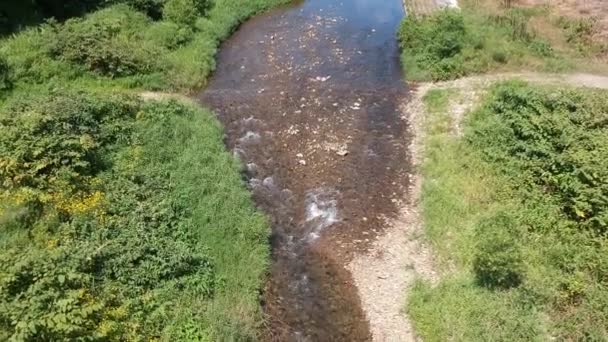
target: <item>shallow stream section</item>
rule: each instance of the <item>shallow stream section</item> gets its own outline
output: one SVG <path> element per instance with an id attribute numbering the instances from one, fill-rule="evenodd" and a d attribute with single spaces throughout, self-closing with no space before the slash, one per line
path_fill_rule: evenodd
<path id="1" fill-rule="evenodd" d="M 399 112 L 399 105 L 408 94 L 402 79 L 395 33 L 403 15 L 402 0 L 310 0 L 256 17 L 243 25 L 222 47 L 218 56 L 218 67 L 207 88 L 198 95 L 201 102 L 215 110 L 226 131 L 226 144 L 246 167 L 246 177 L 257 206 L 267 213 L 272 225 L 272 274 L 263 294 L 263 304 L 268 323 L 265 338 L 271 341 L 367 341 L 371 339 L 368 323 L 351 277 L 345 267 L 356 252 L 362 254 L 384 227 L 386 221 L 397 215 L 399 202 L 407 195 L 409 164 L 408 147 L 409 142 L 408 125 Z"/>

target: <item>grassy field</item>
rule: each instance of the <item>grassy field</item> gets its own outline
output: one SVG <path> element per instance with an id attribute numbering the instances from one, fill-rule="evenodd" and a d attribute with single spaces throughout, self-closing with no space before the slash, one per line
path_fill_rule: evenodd
<path id="1" fill-rule="evenodd" d="M 144 102 L 137 94 L 143 90 L 187 91 L 202 86 L 214 67 L 214 57 L 219 43 L 249 16 L 286 1 L 278 0 L 216 0 L 212 6 L 201 0 L 170 0 L 162 1 L 121 1 L 60 23 L 52 20 L 0 39 L 0 175 L 0 340 L 29 341 L 33 340 L 232 341 L 255 339 L 262 321 L 258 297 L 269 263 L 268 226 L 264 217 L 255 210 L 240 176 L 241 167 L 224 148 L 222 129 L 211 113 L 188 102 L 170 100 Z M 149 8 L 131 7 L 140 4 L 158 6 L 161 16 L 150 15 Z"/>
<path id="2" fill-rule="evenodd" d="M 607 229 L 608 187 L 606 169 L 608 159 L 606 115 L 608 108 L 605 91 L 583 90 L 533 86 L 518 82 L 508 82 L 494 87 L 480 108 L 465 118 L 463 137 L 456 137 L 447 107 L 449 100 L 460 95 L 453 90 L 432 90 L 424 99 L 429 113 L 425 145 L 426 160 L 422 170 L 424 178 L 422 204 L 427 235 L 434 246 L 446 275 L 436 287 L 419 281 L 411 293 L 408 310 L 421 337 L 428 341 L 456 340 L 461 341 L 608 340 L 608 265 L 604 256 L 608 250 Z"/>
<path id="3" fill-rule="evenodd" d="M 608 47 L 604 43 L 593 40 L 595 21 L 591 18 L 575 18 L 558 15 L 550 6 L 502 7 L 498 0 L 466 0 L 460 2 L 461 10 L 444 10 L 421 14 L 411 13 L 403 22 L 398 34 L 402 50 L 402 59 L 407 79 L 415 81 L 444 80 L 492 71 L 536 71 L 557 72 L 574 71 L 607 72 L 604 59 Z"/>

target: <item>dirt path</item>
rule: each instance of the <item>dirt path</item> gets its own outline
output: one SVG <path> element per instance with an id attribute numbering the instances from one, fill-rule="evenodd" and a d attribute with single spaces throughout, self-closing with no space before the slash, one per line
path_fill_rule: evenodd
<path id="1" fill-rule="evenodd" d="M 461 134 L 462 130 L 461 123 L 463 115 L 472 110 L 473 106 L 479 103 L 481 97 L 486 93 L 489 86 L 494 83 L 501 81 L 517 79 L 536 84 L 559 85 L 603 89 L 608 89 L 608 76 L 587 74 L 583 73 L 561 74 L 546 74 L 540 73 L 529 72 L 525 73 L 509 73 L 486 75 L 473 76 L 450 81 L 418 84 L 408 104 L 408 108 L 417 108 L 423 111 L 422 99 L 427 92 L 432 89 L 444 88 L 455 89 L 461 94 L 450 105 L 450 112 L 455 126 L 454 130 L 456 134 Z M 419 121 L 423 120 L 424 114 L 420 115 L 411 115 L 411 121 L 413 125 L 422 125 Z M 413 131 L 419 134 L 421 126 L 417 126 Z M 419 136 L 415 135 L 415 140 L 419 140 Z M 415 145 L 415 149 L 421 147 Z M 421 153 L 417 151 L 415 153 Z"/>

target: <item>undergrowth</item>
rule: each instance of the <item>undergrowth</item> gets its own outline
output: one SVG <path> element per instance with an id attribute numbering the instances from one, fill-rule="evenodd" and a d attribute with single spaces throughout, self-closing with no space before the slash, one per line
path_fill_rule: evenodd
<path id="1" fill-rule="evenodd" d="M 252 15 L 271 7 L 287 2 L 287 0 L 217 0 L 212 2 L 197 0 L 166 0 L 158 8 L 163 18 L 157 20 L 127 3 L 120 3 L 91 13 L 83 17 L 76 17 L 60 23 L 52 19 L 41 25 L 27 28 L 18 34 L 0 40 L 0 52 L 13 72 L 17 87 L 27 90 L 30 86 L 43 84 L 50 88 L 66 82 L 78 82 L 97 87 L 142 88 L 152 90 L 186 91 L 203 86 L 215 66 L 215 56 L 219 43 L 228 37 L 239 24 Z M 155 11 L 141 4 L 146 10 Z"/>
<path id="2" fill-rule="evenodd" d="M 423 168 L 424 180 L 422 204 L 427 233 L 448 273 L 437 287 L 419 281 L 412 291 L 408 308 L 418 332 L 427 341 L 457 340 L 461 341 L 478 340 L 606 340 L 608 336 L 608 265 L 605 256 L 608 251 L 607 229 L 608 167 L 608 137 L 606 92 L 548 87 L 538 88 L 517 81 L 497 85 L 480 108 L 466 119 L 464 137 L 459 138 L 449 131 L 451 119 L 444 109 L 449 94 L 439 89 L 425 98 L 431 114 L 425 146 L 427 158 Z"/>
<path id="3" fill-rule="evenodd" d="M 203 85 L 215 65 L 214 58 L 218 45 L 246 18 L 285 0 L 144 0 L 52 2 L 57 8 L 41 7 L 31 16 L 41 16 L 57 11 L 59 21 L 51 19 L 37 26 L 19 27 L 22 31 L 0 39 L 0 238 L 0 340 L 21 341 L 95 340 L 102 341 L 223 341 L 255 340 L 261 323 L 259 294 L 268 265 L 268 223 L 254 208 L 239 174 L 241 167 L 225 150 L 221 127 L 210 112 L 185 102 L 161 101 L 143 102 L 136 94 L 142 90 L 188 91 Z M 86 16 L 75 17 L 62 6 L 78 2 Z"/>
<path id="4" fill-rule="evenodd" d="M 3 187 L 0 215 L 2 249 L 0 279 L 0 339 L 16 341 L 38 339 L 50 340 L 87 338 L 118 340 L 141 340 L 145 339 L 186 340 L 197 337 L 207 340 L 255 336 L 258 289 L 267 263 L 267 226 L 261 215 L 255 212 L 238 174 L 239 166 L 224 149 L 219 125 L 208 112 L 175 102 L 146 103 L 123 95 L 103 96 L 80 93 L 69 93 L 13 99 L 3 108 L 0 125 L 4 133 L 0 139 L 0 175 Z M 184 336 L 186 327 L 196 328 Z"/>

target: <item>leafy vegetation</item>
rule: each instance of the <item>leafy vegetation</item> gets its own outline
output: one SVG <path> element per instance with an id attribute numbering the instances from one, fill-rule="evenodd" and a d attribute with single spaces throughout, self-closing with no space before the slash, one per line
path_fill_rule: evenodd
<path id="1" fill-rule="evenodd" d="M 11 88 L 12 84 L 11 77 L 11 71 L 9 66 L 5 59 L 1 56 L 0 57 L 0 91 L 6 90 L 10 88 Z"/>
<path id="2" fill-rule="evenodd" d="M 453 269 L 436 288 L 421 282 L 414 287 L 408 309 L 420 334 L 427 340 L 604 340 L 608 338 L 608 281 L 606 218 L 608 187 L 606 171 L 608 158 L 606 114 L 608 110 L 605 91 L 579 90 L 550 87 L 539 88 L 518 82 L 508 82 L 495 87 L 480 109 L 471 114 L 466 122 L 464 138 L 459 138 L 450 132 L 450 117 L 444 110 L 450 94 L 439 89 L 425 98 L 431 114 L 426 145 L 427 161 L 424 166 L 423 206 L 427 232 L 445 266 Z"/>
<path id="3" fill-rule="evenodd" d="M 408 78 L 415 80 L 447 80 L 473 74 L 496 70 L 531 68 L 546 71 L 561 71 L 575 68 L 577 60 L 592 57 L 605 51 L 605 47 L 598 46 L 591 41 L 593 22 L 588 20 L 573 20 L 562 17 L 552 21 L 548 8 L 524 8 L 518 7 L 502 8 L 491 11 L 475 2 L 464 1 L 462 10 L 448 9 L 424 16 L 411 15 L 404 19 L 398 33 L 398 37 L 402 51 L 402 59 Z"/>
<path id="4" fill-rule="evenodd" d="M 183 100 L 143 101 L 135 94 L 144 89 L 188 90 L 202 85 L 213 68 L 217 46 L 247 17 L 284 1 L 280 0 L 169 0 L 83 1 L 75 13 L 61 9 L 73 2 L 42 0 L 23 3 L 24 8 L 36 8 L 35 17 L 57 16 L 38 26 L 30 26 L 0 41 L 0 163 L 0 341 L 52 340 L 203 341 L 255 340 L 260 323 L 259 294 L 268 263 L 268 222 L 254 209 L 240 177 L 241 166 L 224 149 L 221 127 L 211 113 Z M 90 14 L 71 18 L 82 11 Z"/>
<path id="5" fill-rule="evenodd" d="M 123 340 L 163 338 L 171 340 L 199 337 L 213 341 L 237 333 L 255 337 L 255 317 L 258 288 L 267 263 L 267 227 L 264 220 L 252 207 L 238 175 L 238 165 L 223 148 L 219 126 L 208 113 L 176 102 L 145 103 L 122 95 L 104 96 L 79 93 L 59 94 L 13 99 L 4 109 L 0 125 L 4 133 L 0 139 L 0 177 L 3 181 L 1 216 L 2 270 L 0 274 L 0 336 L 2 340 L 61 339 L 85 338 Z M 252 317 L 237 317 L 229 306 L 219 310 L 214 306 L 228 300 L 251 313 Z M 182 330 L 195 326 L 195 335 L 184 338 Z M 218 324 L 232 325 L 231 330 Z"/>
<path id="6" fill-rule="evenodd" d="M 131 0 L 96 11 L 82 18 L 74 18 L 60 23 L 53 20 L 45 24 L 23 30 L 20 34 L 0 40 L 0 55 L 4 55 L 9 67 L 15 72 L 16 88 L 23 89 L 40 84 L 49 85 L 49 89 L 66 82 L 77 82 L 96 87 L 141 88 L 153 90 L 184 91 L 202 86 L 215 67 L 214 57 L 219 43 L 228 37 L 237 26 L 248 17 L 272 6 L 287 2 L 287 0 L 217 0 L 212 3 L 205 0 L 183 0 L 147 1 Z M 159 9 L 161 18 L 156 19 L 137 9 L 155 12 Z"/>

